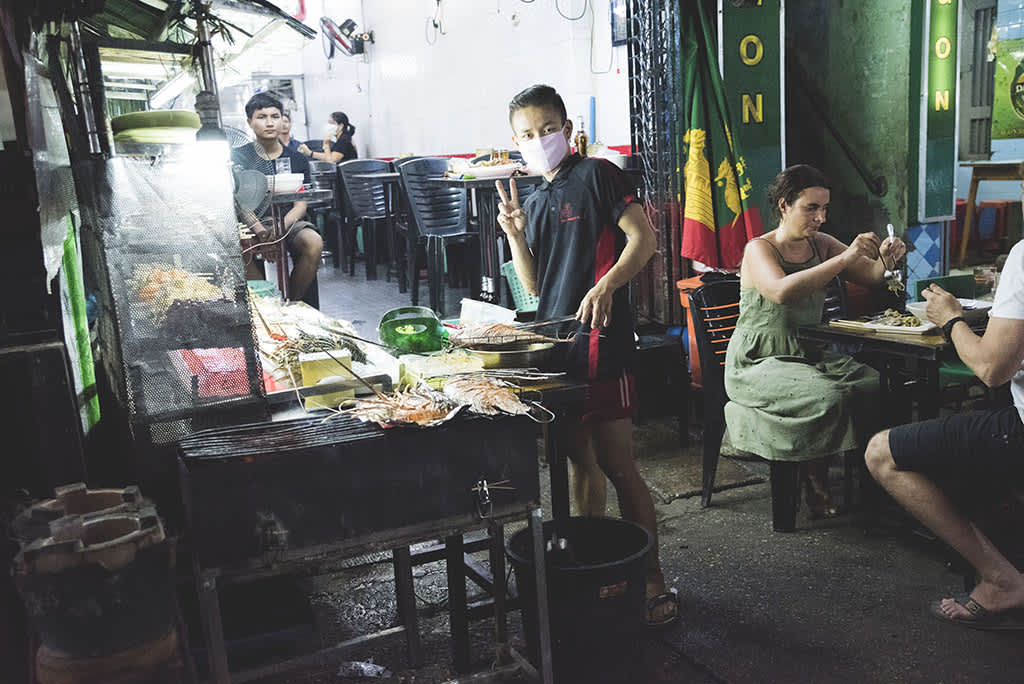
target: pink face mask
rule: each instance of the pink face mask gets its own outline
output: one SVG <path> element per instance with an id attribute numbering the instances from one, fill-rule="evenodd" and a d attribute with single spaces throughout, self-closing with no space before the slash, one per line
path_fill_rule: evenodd
<path id="1" fill-rule="evenodd" d="M 569 144 L 562 129 L 542 137 L 519 141 L 519 148 L 524 161 L 531 172 L 538 173 L 546 173 L 557 167 L 569 153 Z"/>

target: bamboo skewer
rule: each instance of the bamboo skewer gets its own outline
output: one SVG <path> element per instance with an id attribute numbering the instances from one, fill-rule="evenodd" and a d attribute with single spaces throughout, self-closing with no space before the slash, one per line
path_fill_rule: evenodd
<path id="1" fill-rule="evenodd" d="M 325 350 L 324 353 L 366 387 L 378 397 L 378 398 L 385 399 L 384 395 L 363 378 L 357 374 L 347 365 L 328 351 Z"/>

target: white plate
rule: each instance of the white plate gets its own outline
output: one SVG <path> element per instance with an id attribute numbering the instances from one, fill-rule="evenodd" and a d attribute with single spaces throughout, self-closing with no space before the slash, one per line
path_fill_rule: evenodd
<path id="1" fill-rule="evenodd" d="M 476 178 L 504 178 L 509 177 L 517 170 L 523 168 L 521 164 L 516 163 L 514 164 L 505 164 L 494 166 L 468 166 L 462 171 L 465 175 L 472 176 Z"/>
<path id="2" fill-rule="evenodd" d="M 958 300 L 965 311 L 986 311 L 992 307 L 992 302 L 989 301 L 965 298 L 959 298 Z M 916 315 L 919 319 L 924 320 L 927 302 L 922 301 L 920 302 L 907 302 L 906 307 L 908 312 Z"/>
<path id="3" fill-rule="evenodd" d="M 912 334 L 923 334 L 935 328 L 935 324 L 929 321 L 925 321 L 921 326 L 901 326 L 887 325 L 870 322 L 864 322 L 863 325 L 868 328 L 882 332 Z"/>

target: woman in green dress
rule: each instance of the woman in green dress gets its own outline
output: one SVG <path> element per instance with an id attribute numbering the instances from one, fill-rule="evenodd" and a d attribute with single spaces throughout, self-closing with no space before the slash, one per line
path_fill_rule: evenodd
<path id="1" fill-rule="evenodd" d="M 837 276 L 865 286 L 881 285 L 885 270 L 903 258 L 907 248 L 899 238 L 880 240 L 872 231 L 859 234 L 849 246 L 818 230 L 826 220 L 830 194 L 828 181 L 820 171 L 804 164 L 783 169 L 767 193 L 779 227 L 747 244 L 741 266 L 740 315 L 726 354 L 725 385 L 729 399 L 725 412 L 729 441 L 737 448 L 771 460 L 802 461 L 807 465 L 801 470 L 812 517 L 835 515 L 825 486 L 828 456 L 859 447 L 857 436 L 874 426 L 859 426 L 861 407 L 867 407 L 879 388 L 876 370 L 797 338 L 797 328 L 820 323 L 827 285 Z"/>

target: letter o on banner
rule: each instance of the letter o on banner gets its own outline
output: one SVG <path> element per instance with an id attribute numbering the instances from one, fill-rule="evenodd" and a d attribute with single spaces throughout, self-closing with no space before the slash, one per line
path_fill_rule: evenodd
<path id="1" fill-rule="evenodd" d="M 948 37 L 943 36 L 938 39 L 935 44 L 935 50 L 936 56 L 940 59 L 944 59 L 950 56 L 951 52 L 951 43 Z"/>
<path id="2" fill-rule="evenodd" d="M 756 65 L 762 60 L 764 53 L 764 47 L 762 42 L 758 36 L 751 34 L 744 37 L 740 42 L 739 50 L 741 60 L 745 65 L 750 66 Z M 753 55 L 750 54 L 750 49 L 752 45 L 754 49 Z"/>

